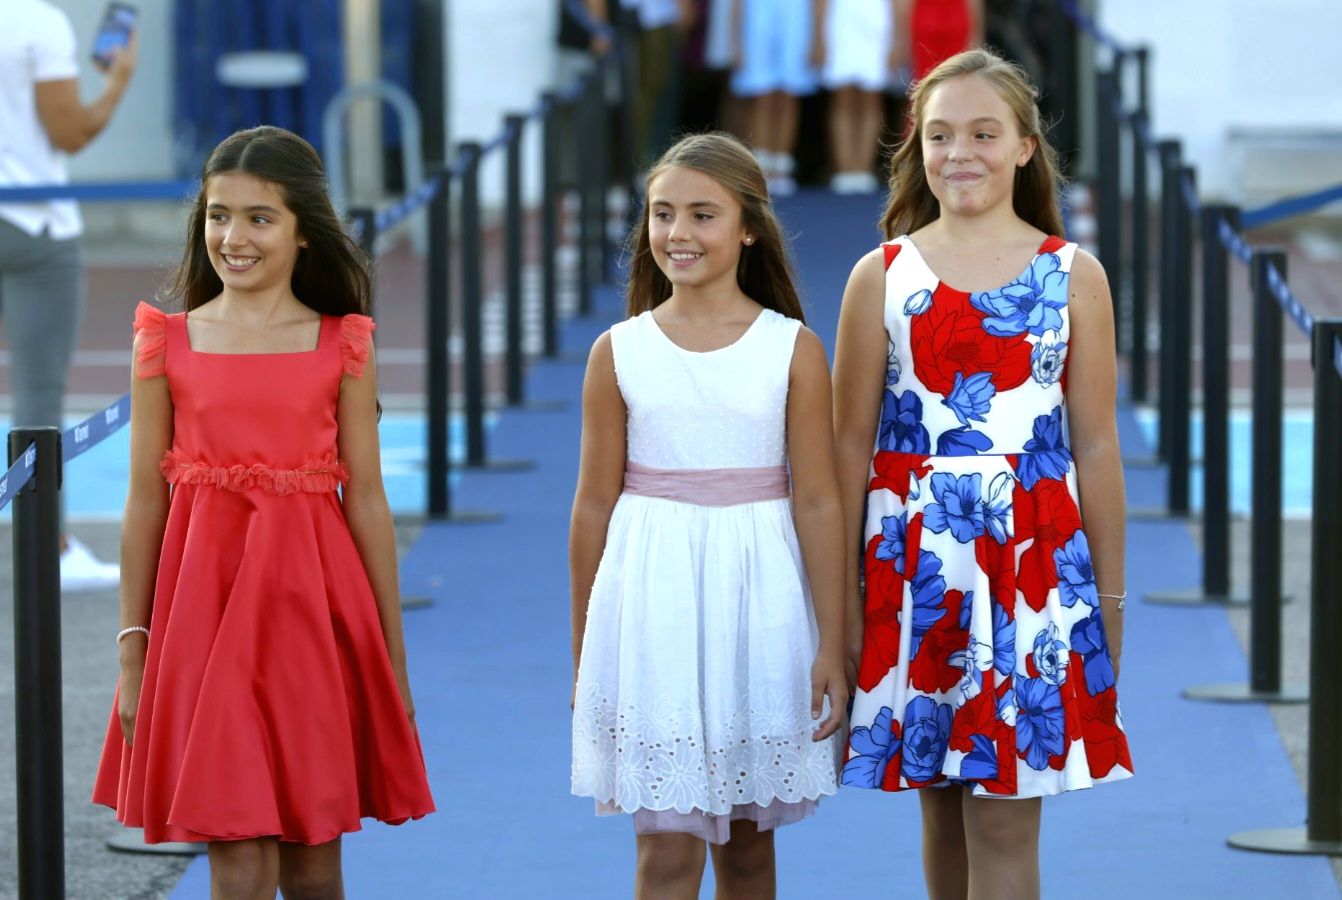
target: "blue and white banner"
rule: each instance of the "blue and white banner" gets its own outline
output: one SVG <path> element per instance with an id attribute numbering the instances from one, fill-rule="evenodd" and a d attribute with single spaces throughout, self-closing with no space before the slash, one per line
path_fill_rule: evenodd
<path id="1" fill-rule="evenodd" d="M 112 433 L 128 423 L 130 415 L 130 394 L 125 394 L 111 405 L 64 432 L 62 440 L 62 457 L 64 462 L 69 462 L 103 440 Z"/>

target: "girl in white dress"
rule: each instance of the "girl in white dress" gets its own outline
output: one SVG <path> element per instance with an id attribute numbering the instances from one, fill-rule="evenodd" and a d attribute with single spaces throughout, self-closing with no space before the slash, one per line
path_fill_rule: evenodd
<path id="1" fill-rule="evenodd" d="M 772 896 L 774 888 L 773 828 L 803 818 L 837 788 L 835 734 L 842 725 L 848 694 L 843 658 L 841 519 L 833 456 L 830 384 L 823 345 L 805 326 L 780 227 L 770 206 L 763 174 L 747 147 L 728 135 L 715 133 L 687 136 L 665 153 L 648 175 L 645 210 L 633 241 L 626 319 L 598 338 L 591 352 L 584 386 L 581 464 L 569 535 L 575 660 L 572 792 L 595 799 L 598 814 L 631 813 L 637 837 L 636 896 L 698 896 L 707 845 L 711 847 L 720 896 Z"/>
<path id="2" fill-rule="evenodd" d="M 821 69 L 822 84 L 828 91 L 828 125 L 832 174 L 830 186 L 835 193 L 874 193 L 881 187 L 874 171 L 884 117 L 884 94 L 899 63 L 896 57 L 893 29 L 897 0 L 816 0 L 824 27 L 823 59 Z"/>

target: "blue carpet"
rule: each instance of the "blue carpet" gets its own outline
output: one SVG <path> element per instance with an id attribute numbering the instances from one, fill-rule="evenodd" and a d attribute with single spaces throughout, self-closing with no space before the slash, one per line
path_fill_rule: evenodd
<path id="1" fill-rule="evenodd" d="M 568 794 L 570 679 L 566 534 L 579 448 L 581 364 L 541 363 L 529 372 L 529 397 L 570 400 L 564 411 L 504 413 L 490 437 L 491 454 L 536 458 L 536 469 L 516 474 L 468 474 L 453 497 L 459 507 L 489 507 L 506 515 L 498 525 L 429 525 L 401 567 L 404 592 L 434 597 L 434 607 L 406 614 L 411 670 L 425 751 L 440 812 L 400 828 L 372 827 L 347 839 L 345 861 L 350 897 L 625 898 L 631 893 L 634 841 L 626 818 L 594 818 L 591 803 Z M 1278 857 L 1232 851 L 1223 842 L 1233 830 L 1301 824 L 1305 813 L 1302 792 L 1265 708 L 1187 704 L 1178 695 L 1189 684 L 1244 678 L 1245 661 L 1223 612 L 1150 606 L 1130 604 L 1121 687 L 1137 778 L 1045 802 L 1042 859 L 1046 898 L 1337 898 L 1340 892 L 1322 859 Z M 918 798 L 847 789 L 823 804 L 817 817 L 779 832 L 780 897 L 921 897 Z M 875 201 L 805 193 L 780 205 L 795 244 L 811 324 L 831 348 L 839 303 L 848 270 L 863 250 L 876 244 Z M 1185 524 L 1133 522 L 1129 528 L 1129 592 L 1134 594 L 1197 583 L 1199 559 Z M 599 316 L 566 325 L 563 347 L 582 351 L 620 312 L 612 291 L 601 298 Z M 1160 472 L 1133 471 L 1128 481 L 1132 505 L 1158 505 L 1164 496 Z M 194 863 L 173 898 L 206 897 L 204 860 Z M 1143 451 L 1139 425 L 1125 412 L 1121 436 L 1130 454 Z"/>

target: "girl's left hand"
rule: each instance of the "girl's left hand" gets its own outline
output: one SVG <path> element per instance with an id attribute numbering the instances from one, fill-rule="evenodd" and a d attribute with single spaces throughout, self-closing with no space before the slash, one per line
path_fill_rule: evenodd
<path id="1" fill-rule="evenodd" d="M 822 653 L 817 656 L 812 668 L 812 719 L 819 720 L 823 711 L 823 699 L 829 698 L 829 714 L 813 733 L 812 741 L 819 742 L 837 733 L 844 723 L 849 697 L 849 689 L 842 654 L 830 654 Z"/>

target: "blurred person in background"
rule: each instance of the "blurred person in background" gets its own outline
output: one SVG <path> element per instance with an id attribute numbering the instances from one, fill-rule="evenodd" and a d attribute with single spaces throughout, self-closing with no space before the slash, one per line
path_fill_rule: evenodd
<path id="1" fill-rule="evenodd" d="M 73 27 L 65 13 L 46 0 L 7 0 L 5 28 L 0 29 L 0 188 L 67 184 L 66 156 L 81 151 L 107 126 L 131 80 L 138 59 L 134 33 L 128 45 L 113 53 L 101 94 L 89 104 L 80 100 L 77 45 Z M 0 311 L 10 352 L 14 425 L 61 427 L 68 368 L 82 320 L 85 299 L 82 254 L 82 222 L 77 204 L 70 199 L 0 204 Z M 100 562 L 85 545 L 66 532 L 62 508 L 61 584 L 64 591 L 113 589 L 119 581 L 119 566 Z"/>
<path id="2" fill-rule="evenodd" d="M 984 39 L 984 0 L 897 0 L 896 38 L 904 44 L 899 54 L 910 64 L 912 80 L 914 85 L 941 62 L 961 52 L 982 46 Z"/>
<path id="3" fill-rule="evenodd" d="M 743 115 L 747 134 L 773 195 L 788 195 L 796 190 L 794 153 L 800 115 L 799 98 L 816 91 L 815 65 L 824 53 L 818 48 L 823 36 L 816 0 L 737 0 L 734 18 L 738 65 L 731 84 L 733 94 L 747 101 Z"/>
<path id="4" fill-rule="evenodd" d="M 695 21 L 684 42 L 683 53 L 681 127 L 688 132 L 722 129 L 738 134 L 742 131 L 739 114 L 731 100 L 728 88 L 735 61 L 733 43 L 733 12 L 735 0 L 694 0 Z"/>
<path id="5" fill-rule="evenodd" d="M 815 0 L 818 8 L 817 18 L 823 23 L 821 82 L 829 90 L 828 127 L 832 171 L 830 189 L 841 194 L 874 192 L 881 186 L 874 171 L 885 107 L 883 93 L 900 61 L 893 33 L 896 0 Z"/>

